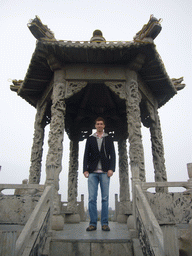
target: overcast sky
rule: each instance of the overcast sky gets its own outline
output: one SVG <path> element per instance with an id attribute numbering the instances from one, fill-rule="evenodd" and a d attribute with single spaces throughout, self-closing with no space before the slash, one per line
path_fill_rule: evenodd
<path id="1" fill-rule="evenodd" d="M 50 0 L 0 0 L 0 24 L 1 40 L 0 55 L 1 59 L 0 64 L 1 77 L 0 82 L 1 90 L 0 113 L 1 120 L 0 131 L 0 163 L 2 167 L 0 173 L 0 183 L 11 183 L 20 184 L 24 178 L 28 178 L 29 173 L 31 149 L 34 131 L 35 109 L 16 94 L 10 90 L 11 79 L 24 79 L 36 44 L 36 40 L 27 27 L 28 21 L 38 15 L 41 19 L 55 34 L 57 40 L 68 40 L 89 41 L 95 29 L 99 29 L 103 32 L 103 36 L 109 41 L 131 41 L 135 35 L 149 19 L 152 13 L 157 19 L 162 18 L 162 31 L 154 41 L 170 78 L 178 78 L 183 76 L 186 87 L 170 100 L 166 105 L 159 109 L 164 145 L 167 175 L 169 181 L 187 181 L 188 178 L 186 164 L 192 161 L 192 82 L 192 44 L 192 20 L 191 16 L 192 10 L 191 0 L 164 0 L 160 1 L 152 0 L 145 1 L 137 0 L 100 1 L 96 0 Z M 147 181 L 154 181 L 154 171 L 151 154 L 151 144 L 148 129 L 142 129 L 145 154 L 145 161 Z M 63 200 L 67 200 L 68 160 L 69 143 L 65 134 L 63 161 L 62 160 L 63 169 L 60 175 L 60 191 Z M 84 142 L 79 144 L 81 150 L 79 168 L 79 177 L 78 200 L 81 194 L 85 194 L 85 199 L 87 203 L 87 182 L 82 173 L 82 161 Z M 111 180 L 110 196 L 110 206 L 114 207 L 114 194 L 119 192 L 118 169 Z M 47 126 L 42 167 L 42 177 L 41 182 L 43 185 L 45 178 L 45 161 L 47 150 L 48 127 Z"/>

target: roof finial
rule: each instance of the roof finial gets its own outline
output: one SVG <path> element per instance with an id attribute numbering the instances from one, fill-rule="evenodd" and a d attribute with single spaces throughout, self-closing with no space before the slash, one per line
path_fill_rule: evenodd
<path id="1" fill-rule="evenodd" d="M 102 42 L 104 41 L 105 42 L 106 41 L 104 37 L 103 36 L 103 35 L 101 31 L 97 29 L 97 31 L 96 29 L 93 33 L 92 39 L 91 37 L 90 42 L 99 42 L 97 43 Z"/>

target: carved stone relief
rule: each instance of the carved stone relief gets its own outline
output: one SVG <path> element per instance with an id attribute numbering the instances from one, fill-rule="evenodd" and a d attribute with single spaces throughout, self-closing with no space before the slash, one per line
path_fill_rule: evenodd
<path id="1" fill-rule="evenodd" d="M 54 185 L 55 190 L 54 195 L 54 214 L 60 214 L 60 207 L 58 195 L 59 185 L 59 175 L 62 169 L 61 164 L 62 157 L 63 151 L 63 139 L 64 135 L 65 119 L 66 107 L 64 98 L 65 94 L 65 81 L 63 77 L 63 70 L 56 70 L 54 76 L 54 81 L 52 97 L 51 118 L 49 137 L 48 142 L 49 148 L 47 156 L 46 166 L 47 178 L 46 183 L 50 183 Z"/>
<path id="2" fill-rule="evenodd" d="M 152 147 L 153 163 L 155 171 L 155 181 L 158 182 L 158 181 L 163 182 L 167 181 L 167 177 L 165 165 L 164 151 L 162 135 L 160 121 L 159 116 L 157 111 L 151 104 L 147 103 L 148 113 L 149 111 L 150 117 L 150 121 L 151 119 L 150 126 L 151 139 Z M 159 188 L 160 187 L 156 188 L 157 193 L 158 192 L 166 192 L 167 190 L 167 188 Z"/>
<path id="3" fill-rule="evenodd" d="M 68 81 L 66 82 L 66 86 L 65 97 L 66 99 L 72 96 L 76 93 L 77 93 L 87 85 L 87 82 L 83 81 Z"/>
<path id="4" fill-rule="evenodd" d="M 13 195 L 0 195 L 0 223 L 3 224 L 12 224 L 25 225 L 27 222 L 30 216 L 37 204 L 41 197 L 41 195 L 32 195 L 26 194 L 24 195 L 17 195 L 19 196 Z"/>
<path id="5" fill-rule="evenodd" d="M 47 213 L 43 223 L 40 230 L 39 231 L 33 247 L 30 253 L 30 255 L 43 255 L 43 251 L 48 237 L 48 235 L 47 235 L 49 231 L 50 227 L 50 207 Z"/>
<path id="6" fill-rule="evenodd" d="M 78 164 L 78 155 L 79 147 L 78 140 L 74 140 L 76 141 L 70 141 L 70 160 L 69 165 L 68 184 L 68 202 L 67 209 L 68 211 L 73 213 L 77 213 L 77 188 Z"/>
<path id="7" fill-rule="evenodd" d="M 147 198 L 151 208 L 157 220 L 160 224 L 165 224 L 172 223 L 179 224 L 189 223 L 189 222 L 192 218 L 192 214 L 191 210 L 192 200 L 191 194 L 185 194 L 181 192 L 173 193 L 154 193 L 146 192 L 146 194 L 145 194 Z"/>
<path id="8" fill-rule="evenodd" d="M 128 202 L 130 201 L 129 186 L 128 164 L 127 146 L 126 139 L 122 138 L 118 140 L 119 165 L 119 172 L 120 190 L 120 201 L 119 210 L 119 214 L 128 214 Z"/>
<path id="9" fill-rule="evenodd" d="M 136 222 L 138 234 L 138 237 L 140 241 L 140 244 L 142 249 L 143 255 L 155 256 L 155 254 L 152 248 L 151 247 L 149 239 L 147 235 L 147 233 L 144 226 L 142 222 L 142 220 L 137 210 Z"/>
<path id="10" fill-rule="evenodd" d="M 128 124 L 129 142 L 130 146 L 129 148 L 130 162 L 131 166 L 136 164 L 139 168 L 139 176 L 141 181 L 145 181 L 145 177 L 144 156 L 144 152 L 142 142 L 141 128 L 141 124 L 140 109 L 139 104 L 141 100 L 141 94 L 139 93 L 137 80 L 136 79 L 136 73 L 134 72 L 129 72 L 128 74 L 127 89 L 127 99 L 126 104 L 127 110 L 127 120 Z"/>
<path id="11" fill-rule="evenodd" d="M 41 165 L 43 150 L 44 132 L 44 126 L 41 121 L 42 121 L 41 115 L 42 117 L 41 110 L 41 109 L 38 104 L 37 106 L 37 110 L 34 127 L 34 135 L 32 148 L 31 153 L 31 164 L 29 172 L 30 172 L 29 177 L 29 183 L 32 184 L 39 184 L 40 180 L 41 172 Z"/>
<path id="12" fill-rule="evenodd" d="M 126 82 L 110 81 L 109 82 L 105 82 L 105 85 L 108 87 L 117 95 L 122 99 L 126 99 L 125 83 Z"/>

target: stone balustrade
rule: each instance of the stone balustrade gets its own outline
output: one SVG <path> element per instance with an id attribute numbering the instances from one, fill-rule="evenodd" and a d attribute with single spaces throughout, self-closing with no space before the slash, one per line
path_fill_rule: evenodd
<path id="1" fill-rule="evenodd" d="M 135 166 L 135 174 L 132 179 L 133 191 L 133 225 L 132 227 L 136 232 L 139 237 L 141 245 L 145 254 L 164 255 L 179 255 L 179 250 L 183 250 L 187 253 L 190 251 L 190 253 L 185 255 L 190 255 L 191 251 L 186 247 L 186 240 L 187 244 L 191 244 L 191 231 L 186 229 L 184 233 L 188 235 L 179 237 L 179 226 L 181 225 L 186 228 L 191 223 L 192 215 L 191 209 L 192 199 L 192 165 L 190 162 L 187 166 L 189 178 L 188 181 L 174 182 L 140 182 L 138 168 L 139 167 Z M 184 192 L 168 192 L 169 187 L 182 187 L 186 189 Z M 146 191 L 150 188 L 156 188 L 157 194 Z M 157 188 L 167 188 L 167 192 L 160 192 L 165 190 L 158 190 Z M 185 237 L 185 244 L 181 243 Z M 127 223 L 130 223 L 130 217 Z M 167 239 L 169 235 L 169 241 Z"/>
<path id="2" fill-rule="evenodd" d="M 41 255 L 48 237 L 48 233 L 51 229 L 51 222 L 53 211 L 53 190 L 52 186 L 47 186 L 44 191 L 44 192 L 26 224 L 16 242 L 16 251 L 15 255 L 17 256 L 22 255 L 32 255 L 36 254 Z"/>

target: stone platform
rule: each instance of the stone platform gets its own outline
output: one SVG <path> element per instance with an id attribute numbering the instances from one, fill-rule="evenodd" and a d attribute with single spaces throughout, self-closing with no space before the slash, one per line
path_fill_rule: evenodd
<path id="1" fill-rule="evenodd" d="M 124 255 L 131 256 L 135 255 L 133 246 L 134 242 L 131 237 L 126 224 L 122 224 L 114 222 L 110 222 L 109 226 L 110 226 L 111 231 L 108 232 L 102 231 L 101 227 L 99 224 L 96 231 L 87 232 L 86 229 L 90 223 L 87 222 L 83 222 L 78 224 L 64 224 L 64 230 L 60 231 L 53 231 L 50 246 L 50 256 L 56 256 L 67 255 L 74 256 L 72 255 L 85 256 L 90 256 L 99 255 L 104 256 L 113 255 L 117 256 L 119 255 L 123 256 Z"/>
<path id="2" fill-rule="evenodd" d="M 76 256 L 93 256 L 97 255 L 102 256 L 109 256 L 107 255 L 116 256 L 143 256 L 139 243 L 138 239 L 131 239 L 130 232 L 128 231 L 127 224 L 125 224 L 114 222 L 110 222 L 109 224 L 111 231 L 108 232 L 102 231 L 101 227 L 99 224 L 96 231 L 89 232 L 85 231 L 89 224 L 88 222 L 82 222 L 78 224 L 64 224 L 64 230 L 60 231 L 52 231 L 50 236 L 47 241 L 47 243 L 42 256 L 59 256 L 63 255 Z M 16 241 L 24 226 L 22 225 L 7 225 L 3 224 L 5 225 L 0 225 L 0 233 L 5 231 L 8 238 L 12 240 Z M 4 250 L 8 250 L 12 252 L 15 248 L 10 248 L 10 246 L 6 246 Z M 0 247 L 4 246 L 2 245 L 0 240 Z M 1 255 L 10 255 L 8 254 L 0 254 Z"/>

